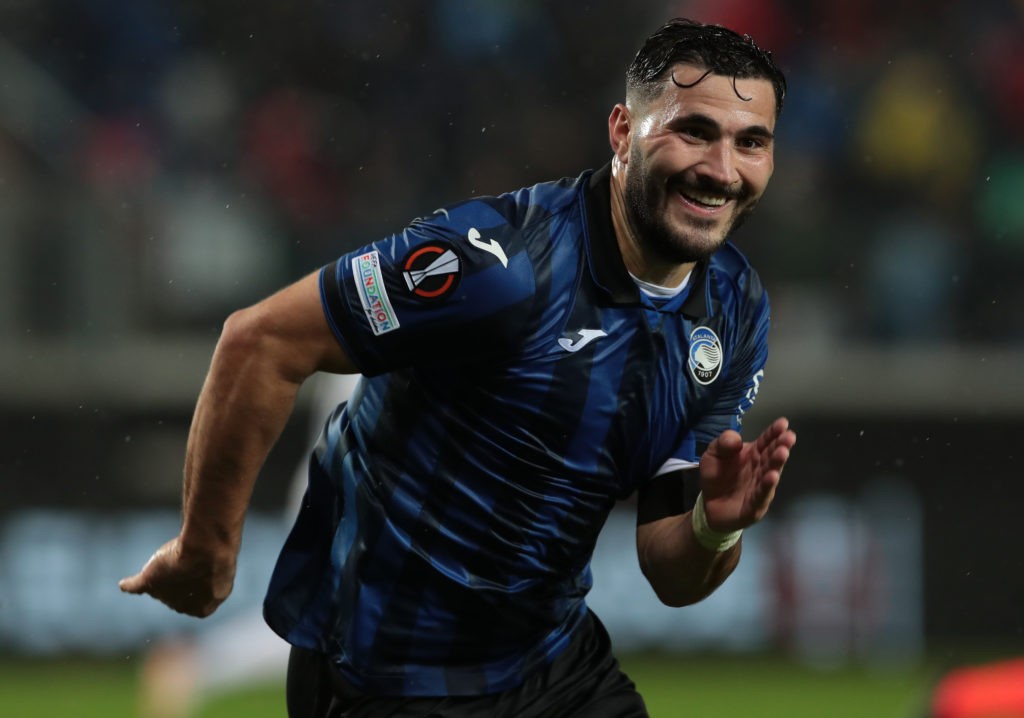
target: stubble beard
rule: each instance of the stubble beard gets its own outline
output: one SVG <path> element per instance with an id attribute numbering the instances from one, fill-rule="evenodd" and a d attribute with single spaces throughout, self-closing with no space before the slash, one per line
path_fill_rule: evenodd
<path id="1" fill-rule="evenodd" d="M 635 147 L 631 151 L 631 170 L 627 176 L 624 188 L 624 199 L 637 235 L 637 240 L 645 249 L 664 262 L 681 265 L 705 260 L 717 251 L 731 234 L 747 219 L 754 209 L 753 203 L 741 210 L 717 233 L 718 222 L 688 216 L 686 226 L 678 229 L 669 224 L 667 210 L 665 205 L 666 193 L 672 190 L 657 187 Z M 743 197 L 736 197 L 735 201 L 740 202 Z"/>

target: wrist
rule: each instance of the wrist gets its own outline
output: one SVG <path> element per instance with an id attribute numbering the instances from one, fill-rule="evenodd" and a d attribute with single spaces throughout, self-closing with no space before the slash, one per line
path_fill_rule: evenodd
<path id="1" fill-rule="evenodd" d="M 209 523 L 185 520 L 179 535 L 179 550 L 183 559 L 195 562 L 207 563 L 213 566 L 222 566 L 226 564 L 233 564 L 238 552 L 239 542 L 233 532 L 217 528 Z"/>
<path id="2" fill-rule="evenodd" d="M 731 549 L 739 541 L 742 534 L 742 529 L 729 532 L 716 531 L 709 526 L 706 515 L 702 491 L 698 496 L 694 507 L 691 513 L 691 523 L 695 538 L 700 545 L 709 550 L 718 553 Z"/>

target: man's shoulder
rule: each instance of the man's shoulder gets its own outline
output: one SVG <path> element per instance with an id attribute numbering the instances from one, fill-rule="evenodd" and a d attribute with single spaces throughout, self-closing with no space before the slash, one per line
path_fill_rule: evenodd
<path id="1" fill-rule="evenodd" d="M 549 219 L 554 215 L 577 208 L 579 196 L 585 186 L 591 171 L 587 170 L 576 177 L 566 177 L 556 180 L 538 183 L 500 194 L 476 196 L 437 210 L 434 215 L 442 214 L 446 220 L 456 225 L 496 228 L 503 226 L 511 228 L 521 228 Z"/>
<path id="2" fill-rule="evenodd" d="M 740 304 L 757 305 L 767 300 L 767 294 L 757 271 L 746 256 L 732 242 L 727 242 L 711 257 L 709 267 L 714 282 L 720 289 L 720 293 L 730 295 L 721 299 L 730 300 Z"/>
<path id="3" fill-rule="evenodd" d="M 757 272 L 746 256 L 733 242 L 727 241 L 711 256 L 710 264 L 712 268 L 719 272 L 723 272 L 730 276 L 736 277 L 749 272 Z"/>

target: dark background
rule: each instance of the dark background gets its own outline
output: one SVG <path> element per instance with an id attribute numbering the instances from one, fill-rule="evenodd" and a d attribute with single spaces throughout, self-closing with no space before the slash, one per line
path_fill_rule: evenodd
<path id="1" fill-rule="evenodd" d="M 912 1 L 815 3 L 795 1 L 621 2 L 432 1 L 239 3 L 4 0 L 0 13 L 0 522 L 33 508 L 75 509 L 100 514 L 178 506 L 181 461 L 190 413 L 222 321 L 227 313 L 434 208 L 472 194 L 498 192 L 600 166 L 609 156 L 604 119 L 622 93 L 624 70 L 641 39 L 667 17 L 680 14 L 730 25 L 772 50 L 789 77 L 790 90 L 778 129 L 776 174 L 758 213 L 736 238 L 769 287 L 773 302 L 772 359 L 752 425 L 786 412 L 801 436 L 775 510 L 816 491 L 855 497 L 868 480 L 893 475 L 910 482 L 923 510 L 925 627 L 927 640 L 1024 643 L 1024 537 L 1018 517 L 1024 502 L 1019 439 L 1024 419 L 1024 5 L 1006 0 L 981 3 Z M 254 507 L 274 511 L 308 436 L 306 395 L 257 488 Z"/>

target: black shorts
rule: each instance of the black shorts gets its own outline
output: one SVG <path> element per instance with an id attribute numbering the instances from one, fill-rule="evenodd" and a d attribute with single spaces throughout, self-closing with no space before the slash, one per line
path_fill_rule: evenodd
<path id="1" fill-rule="evenodd" d="M 511 718 L 648 718 L 646 707 L 634 684 L 622 671 L 612 652 L 610 639 L 604 627 L 593 613 L 589 613 L 567 648 L 550 666 L 528 677 L 522 685 L 499 693 L 478 696 L 406 697 L 373 696 L 361 693 L 343 679 L 324 654 L 293 646 L 290 656 L 287 680 L 287 704 L 289 718 Z"/>

